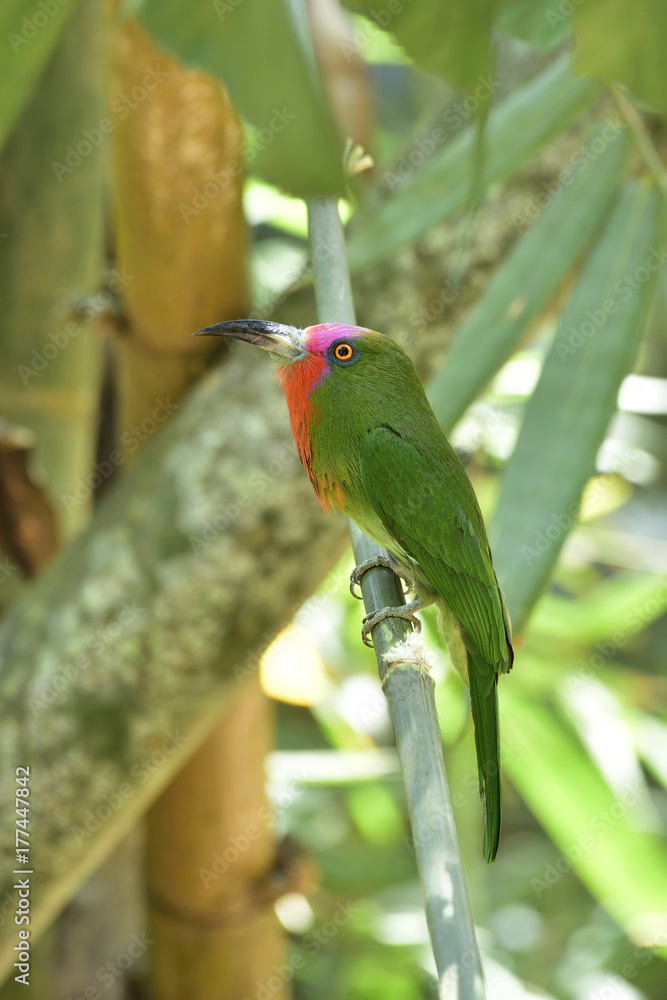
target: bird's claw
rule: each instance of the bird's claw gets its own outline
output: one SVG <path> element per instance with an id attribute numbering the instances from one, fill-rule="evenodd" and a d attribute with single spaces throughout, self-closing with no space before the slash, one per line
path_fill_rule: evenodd
<path id="1" fill-rule="evenodd" d="M 350 591 L 353 597 L 361 600 L 363 595 L 355 593 L 355 587 L 360 586 L 361 579 L 368 570 L 378 567 L 384 567 L 389 569 L 393 569 L 393 565 L 387 556 L 378 555 L 365 560 L 355 567 L 350 576 Z"/>
<path id="2" fill-rule="evenodd" d="M 373 643 L 368 639 L 373 628 L 382 621 L 390 617 L 400 618 L 410 622 L 418 634 L 422 629 L 422 623 L 413 612 L 419 608 L 414 605 L 421 606 L 421 602 L 417 600 L 401 607 L 388 607 L 366 615 L 362 622 L 362 641 L 368 647 L 373 648 Z"/>

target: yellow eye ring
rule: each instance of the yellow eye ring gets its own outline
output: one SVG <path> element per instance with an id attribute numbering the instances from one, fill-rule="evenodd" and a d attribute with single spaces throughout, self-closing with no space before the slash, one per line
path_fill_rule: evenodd
<path id="1" fill-rule="evenodd" d="M 354 352 L 352 346 L 348 343 L 339 343 L 334 350 L 334 355 L 336 359 L 342 362 L 349 361 L 352 357 Z"/>

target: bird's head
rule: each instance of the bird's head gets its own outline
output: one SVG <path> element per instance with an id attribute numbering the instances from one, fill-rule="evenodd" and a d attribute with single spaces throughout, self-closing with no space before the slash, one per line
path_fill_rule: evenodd
<path id="1" fill-rule="evenodd" d="M 288 397 L 300 396 L 304 403 L 314 390 L 328 381 L 346 384 L 359 381 L 360 375 L 367 384 L 372 382 L 374 373 L 390 376 L 406 368 L 410 374 L 415 373 L 412 364 L 399 346 L 383 335 L 361 327 L 339 324 L 320 324 L 301 329 L 268 321 L 247 319 L 224 322 L 201 329 L 194 335 L 211 335 L 246 341 L 260 347 L 271 354 L 276 365 L 279 379 Z"/>
<path id="2" fill-rule="evenodd" d="M 333 367 L 349 367 L 357 362 L 361 356 L 359 338 L 368 335 L 375 337 L 381 336 L 363 328 L 338 324 L 324 324 L 312 326 L 303 329 L 267 321 L 247 319 L 224 322 L 201 329 L 194 336 L 205 335 L 219 336 L 245 341 L 260 347 L 273 355 L 279 370 L 304 362 L 322 377 L 329 373 Z"/>

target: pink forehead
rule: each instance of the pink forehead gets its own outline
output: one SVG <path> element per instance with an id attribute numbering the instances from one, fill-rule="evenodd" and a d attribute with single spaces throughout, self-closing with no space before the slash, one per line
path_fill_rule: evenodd
<path id="1" fill-rule="evenodd" d="M 340 324 L 320 324 L 306 328 L 306 349 L 310 352 L 316 354 L 324 354 L 332 342 L 342 337 L 352 339 L 370 331 L 364 328 Z"/>

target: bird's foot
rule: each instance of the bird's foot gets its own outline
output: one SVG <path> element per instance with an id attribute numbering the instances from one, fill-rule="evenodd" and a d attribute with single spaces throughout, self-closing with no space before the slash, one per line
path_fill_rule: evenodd
<path id="1" fill-rule="evenodd" d="M 403 619 L 412 623 L 418 633 L 422 631 L 422 624 L 419 619 L 415 617 L 415 612 L 420 610 L 425 606 L 420 597 L 406 604 L 398 607 L 388 607 L 366 615 L 363 620 L 362 631 L 362 640 L 366 646 L 372 647 L 372 642 L 369 641 L 369 636 L 373 628 L 382 621 L 387 618 L 394 617 Z"/>
<path id="2" fill-rule="evenodd" d="M 363 595 L 355 593 L 355 587 L 360 586 L 361 579 L 368 570 L 378 567 L 384 567 L 390 569 L 394 569 L 391 561 L 387 556 L 378 555 L 365 560 L 355 567 L 350 576 L 350 591 L 353 597 L 361 600 Z"/>

